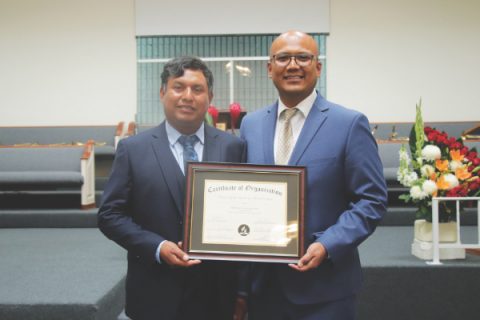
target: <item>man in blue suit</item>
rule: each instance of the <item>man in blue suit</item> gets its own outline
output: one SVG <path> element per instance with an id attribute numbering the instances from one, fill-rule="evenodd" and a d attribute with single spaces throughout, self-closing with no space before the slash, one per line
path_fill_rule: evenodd
<path id="1" fill-rule="evenodd" d="M 184 167 L 186 161 L 244 162 L 246 155 L 245 143 L 236 137 L 204 124 L 204 118 L 213 96 L 213 75 L 201 60 L 191 57 L 181 57 L 168 62 L 164 67 L 160 95 L 164 108 L 166 120 L 156 127 L 119 142 L 110 178 L 106 185 L 98 215 L 98 226 L 103 233 L 128 251 L 128 271 L 126 281 L 126 314 L 133 319 L 161 319 L 172 320 L 201 319 L 231 319 L 237 284 L 235 265 L 227 263 L 191 260 L 178 244 L 182 240 L 185 184 Z"/>
<path id="2" fill-rule="evenodd" d="M 297 264 L 252 264 L 250 271 L 249 306 L 249 320 L 288 319 L 302 320 L 317 319 L 337 319 L 346 320 L 355 318 L 355 297 L 361 286 L 362 276 L 357 246 L 373 232 L 386 210 L 386 188 L 376 143 L 370 132 L 368 120 L 363 114 L 326 101 L 314 88 L 321 71 L 321 64 L 318 60 L 318 48 L 312 36 L 296 31 L 289 31 L 276 38 L 272 44 L 268 66 L 268 73 L 279 93 L 279 100 L 272 105 L 247 115 L 242 121 L 241 135 L 248 143 L 248 163 L 265 164 L 282 164 L 305 166 L 307 170 L 305 233 L 306 252 Z"/>

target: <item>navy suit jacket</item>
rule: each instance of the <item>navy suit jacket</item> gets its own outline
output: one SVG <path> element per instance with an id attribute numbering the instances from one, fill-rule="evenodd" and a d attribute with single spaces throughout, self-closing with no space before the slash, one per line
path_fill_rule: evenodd
<path id="1" fill-rule="evenodd" d="M 207 283 L 211 278 L 211 269 L 219 265 L 207 261 L 191 268 L 172 268 L 166 264 L 158 264 L 154 256 L 158 246 L 164 239 L 176 243 L 182 240 L 183 225 L 185 178 L 170 148 L 164 121 L 161 125 L 121 141 L 118 145 L 111 175 L 105 187 L 101 206 L 98 215 L 99 228 L 106 236 L 117 243 L 128 251 L 128 270 L 126 284 L 127 297 L 126 312 L 130 317 L 142 319 L 157 318 L 170 319 L 175 316 L 186 287 L 194 294 L 199 292 L 207 296 L 212 284 Z M 244 162 L 246 155 L 245 143 L 237 137 L 205 125 L 205 141 L 202 161 L 221 162 Z"/>
<path id="2" fill-rule="evenodd" d="M 325 261 L 316 269 L 301 273 L 281 264 L 270 265 L 264 264 L 254 264 L 252 268 L 252 281 L 250 290 L 254 294 L 260 292 L 266 276 L 275 276 L 289 301 L 299 304 L 316 303 L 334 300 L 354 294 L 360 289 L 362 276 L 357 246 L 373 232 L 386 210 L 387 195 L 385 182 L 376 143 L 370 131 L 367 118 L 360 113 L 329 102 L 318 95 L 307 118 L 294 148 L 288 164 L 307 167 L 306 209 L 305 224 L 305 247 L 317 241 L 322 243 L 328 251 L 329 259 Z M 265 164 L 274 164 L 274 140 L 278 103 L 272 105 L 247 115 L 242 121 L 241 135 L 248 143 L 248 163 Z"/>

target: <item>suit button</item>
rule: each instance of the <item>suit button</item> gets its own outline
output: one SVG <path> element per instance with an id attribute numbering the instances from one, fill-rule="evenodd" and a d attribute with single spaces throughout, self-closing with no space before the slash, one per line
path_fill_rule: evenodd
<path id="1" fill-rule="evenodd" d="M 183 223 L 183 221 L 180 221 L 179 224 L 182 225 Z"/>

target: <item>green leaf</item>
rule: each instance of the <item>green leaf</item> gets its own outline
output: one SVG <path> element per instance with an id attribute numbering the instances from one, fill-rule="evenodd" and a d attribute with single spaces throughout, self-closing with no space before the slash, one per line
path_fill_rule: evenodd
<path id="1" fill-rule="evenodd" d="M 213 119 L 211 115 L 209 115 L 211 114 L 207 112 L 205 115 L 205 121 L 206 121 L 208 125 L 213 126 Z"/>
<path id="2" fill-rule="evenodd" d="M 415 157 L 417 158 L 421 157 L 421 152 L 424 145 L 425 139 L 424 128 L 424 124 L 422 116 L 422 112 L 421 109 L 422 103 L 421 98 L 419 102 L 416 106 L 416 110 L 415 131 Z"/>
<path id="3" fill-rule="evenodd" d="M 411 132 L 410 130 L 409 140 L 410 154 L 411 156 L 413 161 L 415 161 L 416 149 L 416 140 L 415 125 L 412 125 Z"/>
<path id="4" fill-rule="evenodd" d="M 431 211 L 430 207 L 424 206 L 426 205 L 420 205 L 417 212 L 417 218 L 420 218 L 425 219 L 430 222 L 431 222 L 432 218 Z"/>

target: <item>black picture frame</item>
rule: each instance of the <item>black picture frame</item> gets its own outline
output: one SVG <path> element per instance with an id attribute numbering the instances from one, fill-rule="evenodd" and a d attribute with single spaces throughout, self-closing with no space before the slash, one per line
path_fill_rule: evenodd
<path id="1" fill-rule="evenodd" d="M 246 164 L 193 162 L 188 164 L 187 173 L 184 224 L 183 250 L 193 259 L 243 261 L 283 263 L 296 263 L 304 254 L 304 231 L 306 168 L 298 166 L 279 166 Z"/>

